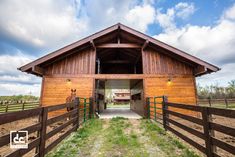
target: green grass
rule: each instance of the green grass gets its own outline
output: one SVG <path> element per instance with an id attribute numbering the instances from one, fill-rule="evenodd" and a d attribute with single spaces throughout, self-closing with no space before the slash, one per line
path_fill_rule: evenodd
<path id="1" fill-rule="evenodd" d="M 67 155 L 70 156 L 79 156 L 80 150 L 81 148 L 86 146 L 89 142 L 89 139 L 90 137 L 95 135 L 98 131 L 102 129 L 102 121 L 93 119 L 87 121 L 82 128 L 81 128 L 76 132 L 72 133 L 72 135 L 67 138 L 68 139 L 63 140 L 61 144 L 55 149 L 48 154 L 47 157 L 59 157 Z"/>
<path id="2" fill-rule="evenodd" d="M 192 151 L 186 146 L 181 142 L 174 137 L 168 134 L 166 131 L 159 127 L 153 122 L 149 120 L 143 120 L 141 123 L 141 128 L 143 128 L 145 130 L 143 134 L 146 136 L 148 136 L 154 144 L 158 145 L 160 149 L 164 152 L 165 156 L 174 157 L 197 157 L 199 156 Z"/>
<path id="3" fill-rule="evenodd" d="M 155 123 L 149 120 L 144 119 L 140 120 L 136 120 L 132 121 L 121 117 L 117 117 L 107 121 L 96 119 L 88 120 L 84 125 L 84 126 L 63 141 L 46 156 L 49 157 L 57 157 L 64 156 L 75 157 L 79 156 L 86 157 L 115 157 L 119 156 L 130 157 L 147 157 L 151 156 L 155 157 L 198 157 L 198 155 L 191 151 L 188 147 L 171 135 L 167 133 L 160 127 Z"/>

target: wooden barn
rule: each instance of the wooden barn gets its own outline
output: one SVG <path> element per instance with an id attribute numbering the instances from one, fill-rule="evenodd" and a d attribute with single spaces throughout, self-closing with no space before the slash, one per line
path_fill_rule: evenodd
<path id="1" fill-rule="evenodd" d="M 219 68 L 198 58 L 184 52 L 137 31 L 122 24 L 118 23 L 101 31 L 44 56 L 30 63 L 19 68 L 21 71 L 42 77 L 41 98 L 41 102 L 42 106 L 52 105 L 66 102 L 66 98 L 71 95 L 71 89 L 76 89 L 76 96 L 83 97 L 93 97 L 95 101 L 94 109 L 101 113 L 104 109 L 103 105 L 105 97 L 105 85 L 107 81 L 114 80 L 125 80 L 128 82 L 131 95 L 131 109 L 141 115 L 145 115 L 146 111 L 146 105 L 145 98 L 151 96 L 167 95 L 170 102 L 182 103 L 195 105 L 197 100 L 195 77 L 218 71 Z"/>

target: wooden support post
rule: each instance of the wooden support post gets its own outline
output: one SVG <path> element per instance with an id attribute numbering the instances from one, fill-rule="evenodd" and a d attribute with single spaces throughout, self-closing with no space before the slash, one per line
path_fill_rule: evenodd
<path id="1" fill-rule="evenodd" d="M 86 98 L 84 98 L 84 107 L 83 105 L 84 109 L 83 107 L 84 111 L 83 109 L 84 114 L 84 118 L 83 116 L 84 120 L 85 123 L 86 119 Z"/>
<path id="2" fill-rule="evenodd" d="M 89 99 L 89 118 L 93 118 L 94 113 L 93 110 L 93 98 L 91 96 Z"/>
<path id="3" fill-rule="evenodd" d="M 150 118 L 150 98 L 148 96 L 146 99 L 146 103 L 147 115 L 146 115 L 149 120 Z M 145 113 L 146 113 L 146 112 L 145 111 Z"/>
<path id="4" fill-rule="evenodd" d="M 40 120 L 42 127 L 39 134 L 40 138 L 39 151 L 38 150 L 39 156 L 40 157 L 44 157 L 45 155 L 45 148 L 46 138 L 47 122 L 48 113 L 48 109 L 47 107 L 43 107 L 42 110 L 42 114 L 40 118 Z"/>
<path id="5" fill-rule="evenodd" d="M 76 119 L 76 122 L 75 120 L 74 125 L 76 125 L 76 131 L 79 127 L 79 99 L 77 96 L 74 101 L 75 109 L 77 110 L 77 114 L 75 115 Z"/>
<path id="6" fill-rule="evenodd" d="M 170 116 L 165 112 L 168 108 L 167 104 L 168 100 L 167 96 L 163 96 L 162 99 L 163 99 L 162 103 L 162 107 L 163 119 L 163 125 L 165 130 L 167 131 L 167 127 L 165 127 L 169 125 L 169 124 L 166 118 L 167 118 Z"/>
<path id="7" fill-rule="evenodd" d="M 154 97 L 154 119 L 156 122 L 156 97 Z"/>
<path id="8" fill-rule="evenodd" d="M 210 122 L 209 124 L 211 117 L 211 116 L 209 112 L 209 109 L 211 108 L 205 107 L 202 108 L 202 113 L 203 127 L 205 139 L 206 153 L 207 157 L 213 157 L 213 151 L 215 150 L 215 146 L 214 148 L 212 144 L 211 135 L 213 134 L 211 129 Z"/>

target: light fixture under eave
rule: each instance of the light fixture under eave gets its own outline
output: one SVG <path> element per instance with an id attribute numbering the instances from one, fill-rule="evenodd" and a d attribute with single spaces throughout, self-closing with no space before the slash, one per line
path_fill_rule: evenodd
<path id="1" fill-rule="evenodd" d="M 170 78 L 168 78 L 167 83 L 167 84 L 169 87 L 172 83 L 172 79 Z"/>
<path id="2" fill-rule="evenodd" d="M 69 86 L 71 83 L 71 79 L 66 79 L 66 82 Z"/>

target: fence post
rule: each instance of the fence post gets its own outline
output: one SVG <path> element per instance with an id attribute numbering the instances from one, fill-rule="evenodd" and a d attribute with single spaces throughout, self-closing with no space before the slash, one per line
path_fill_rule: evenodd
<path id="1" fill-rule="evenodd" d="M 156 122 L 156 97 L 154 97 L 154 119 Z"/>
<path id="2" fill-rule="evenodd" d="M 228 103 L 227 98 L 225 98 L 225 103 L 227 109 L 228 107 Z"/>
<path id="3" fill-rule="evenodd" d="M 89 99 L 89 118 L 93 118 L 94 113 L 93 112 L 93 98 L 91 96 Z"/>
<path id="4" fill-rule="evenodd" d="M 75 109 L 77 109 L 77 113 L 75 117 L 76 117 L 76 120 L 73 125 L 78 125 L 76 127 L 76 131 L 79 127 L 79 99 L 77 96 L 74 101 Z"/>
<path id="5" fill-rule="evenodd" d="M 146 98 L 146 102 L 147 114 L 147 118 L 150 119 L 150 98 L 148 97 Z M 145 111 L 145 113 L 146 113 L 146 112 Z"/>
<path id="6" fill-rule="evenodd" d="M 47 121 L 48 113 L 48 109 L 47 107 L 43 107 L 42 110 L 42 114 L 40 118 L 40 120 L 42 127 L 39 134 L 40 138 L 39 151 L 38 150 L 39 154 L 39 157 L 44 157 L 45 155 L 45 149 L 46 137 Z"/>
<path id="7" fill-rule="evenodd" d="M 211 98 L 209 96 L 208 101 L 210 108 L 211 106 Z"/>
<path id="8" fill-rule="evenodd" d="M 23 111 L 25 107 L 25 103 L 22 103 L 22 109 Z"/>
<path id="9" fill-rule="evenodd" d="M 213 153 L 215 149 L 215 147 L 213 147 L 211 139 L 212 131 L 210 126 L 210 122 L 211 116 L 209 110 L 211 108 L 205 107 L 202 108 L 202 113 L 203 127 L 205 139 L 206 153 L 207 157 L 212 157 L 213 155 Z"/>
<path id="10" fill-rule="evenodd" d="M 6 104 L 5 112 L 8 112 L 8 108 L 9 104 Z"/>
<path id="11" fill-rule="evenodd" d="M 162 107 L 163 121 L 163 125 L 165 130 L 167 131 L 167 125 L 169 125 L 169 123 L 167 121 L 168 116 L 169 117 L 167 113 L 166 112 L 166 111 L 168 108 L 167 104 L 168 100 L 167 96 L 163 96 L 162 99 L 163 99 L 162 103 Z"/>
<path id="12" fill-rule="evenodd" d="M 84 98 L 84 107 L 83 105 L 84 109 L 83 111 L 84 113 L 84 118 L 83 116 L 84 119 L 84 123 L 86 120 L 86 105 L 87 101 L 86 103 L 86 98 Z"/>

